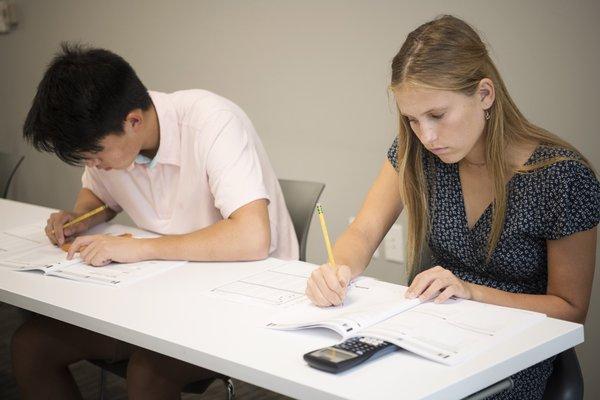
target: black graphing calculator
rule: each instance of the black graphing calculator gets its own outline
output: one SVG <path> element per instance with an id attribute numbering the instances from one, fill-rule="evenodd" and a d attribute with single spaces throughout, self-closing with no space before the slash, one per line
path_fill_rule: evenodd
<path id="1" fill-rule="evenodd" d="M 311 367 L 333 373 L 341 372 L 360 364 L 367 360 L 387 354 L 394 351 L 398 348 L 396 345 L 374 338 L 368 337 L 354 337 L 336 345 L 316 350 L 305 354 L 303 358 Z"/>

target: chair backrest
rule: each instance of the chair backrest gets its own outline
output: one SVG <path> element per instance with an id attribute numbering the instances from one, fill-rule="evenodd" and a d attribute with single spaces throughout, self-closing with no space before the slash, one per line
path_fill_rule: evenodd
<path id="1" fill-rule="evenodd" d="M 543 400 L 582 400 L 584 385 L 583 378 L 578 360 L 574 348 L 572 348 L 557 355 L 553 363 L 553 371 L 548 380 L 544 393 Z"/>
<path id="2" fill-rule="evenodd" d="M 0 152 L 0 198 L 7 198 L 8 193 L 12 179 L 23 160 L 24 156 L 8 154 L 6 153 Z"/>
<path id="3" fill-rule="evenodd" d="M 294 227 L 299 242 L 300 260 L 306 261 L 306 245 L 309 229 L 316 204 L 326 184 L 314 182 L 280 179 L 279 181 Z"/>

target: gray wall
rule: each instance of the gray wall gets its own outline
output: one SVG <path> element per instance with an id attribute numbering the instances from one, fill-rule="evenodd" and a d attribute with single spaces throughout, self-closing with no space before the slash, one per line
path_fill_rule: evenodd
<path id="1" fill-rule="evenodd" d="M 165 91 L 193 88 L 206 88 L 234 100 L 249 114 L 262 138 L 279 177 L 321 181 L 327 184 L 323 199 L 332 236 L 338 236 L 359 207 L 382 162 L 395 133 L 395 112 L 387 91 L 390 61 L 409 31 L 440 13 L 454 13 L 476 26 L 491 45 L 492 54 L 516 102 L 531 120 L 559 134 L 581 149 L 596 167 L 600 167 L 600 141 L 597 129 L 600 51 L 600 5 L 594 1 L 454 1 L 403 2 L 399 1 L 136 1 L 17 1 L 20 23 L 16 31 L 0 37 L 0 150 L 26 153 L 27 159 L 17 178 L 11 198 L 58 208 L 70 208 L 79 187 L 80 170 L 63 165 L 53 157 L 32 152 L 20 139 L 21 126 L 44 68 L 62 40 L 76 40 L 111 49 L 128 59 L 149 88 Z M 600 383 L 590 378 L 600 367 L 597 357 L 600 344 L 600 289 L 597 274 L 586 330 L 586 343 L 578 348 L 586 380 L 588 400 L 600 392 Z M 402 282 L 404 278 L 402 265 L 374 259 L 368 271 L 383 279 Z M 326 259 L 318 229 L 312 229 L 309 241 L 309 261 L 321 262 Z"/>

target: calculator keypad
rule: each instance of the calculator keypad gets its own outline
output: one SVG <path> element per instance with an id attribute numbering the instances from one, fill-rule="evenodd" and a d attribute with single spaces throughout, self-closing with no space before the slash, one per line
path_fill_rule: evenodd
<path id="1" fill-rule="evenodd" d="M 339 344 L 334 346 L 334 347 L 349 351 L 359 355 L 361 355 L 375 351 L 381 347 L 386 345 L 387 343 L 381 340 L 373 338 L 367 337 L 356 337 L 347 340 Z"/>

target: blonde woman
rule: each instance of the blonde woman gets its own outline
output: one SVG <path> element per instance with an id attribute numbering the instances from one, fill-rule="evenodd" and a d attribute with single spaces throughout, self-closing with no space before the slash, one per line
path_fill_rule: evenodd
<path id="1" fill-rule="evenodd" d="M 392 63 L 391 89 L 395 97 L 399 113 L 399 133 L 356 219 L 336 242 L 334 249 L 337 268 L 325 264 L 313 272 L 306 289 L 307 296 L 318 306 L 338 305 L 343 300 L 348 282 L 362 273 L 385 234 L 404 208 L 408 215 L 408 266 L 413 277 L 407 296 L 441 303 L 451 296 L 541 312 L 551 317 L 583 323 L 587 313 L 595 265 L 596 227 L 600 219 L 600 185 L 589 163 L 579 152 L 565 141 L 528 121 L 513 102 L 479 35 L 466 22 L 451 16 L 443 16 L 421 26 L 410 33 Z M 550 359 L 512 376 L 516 387 L 500 394 L 499 398 L 540 399 L 553 366 Z M 432 267 L 419 271 L 420 255 L 426 242 L 432 253 Z"/>

